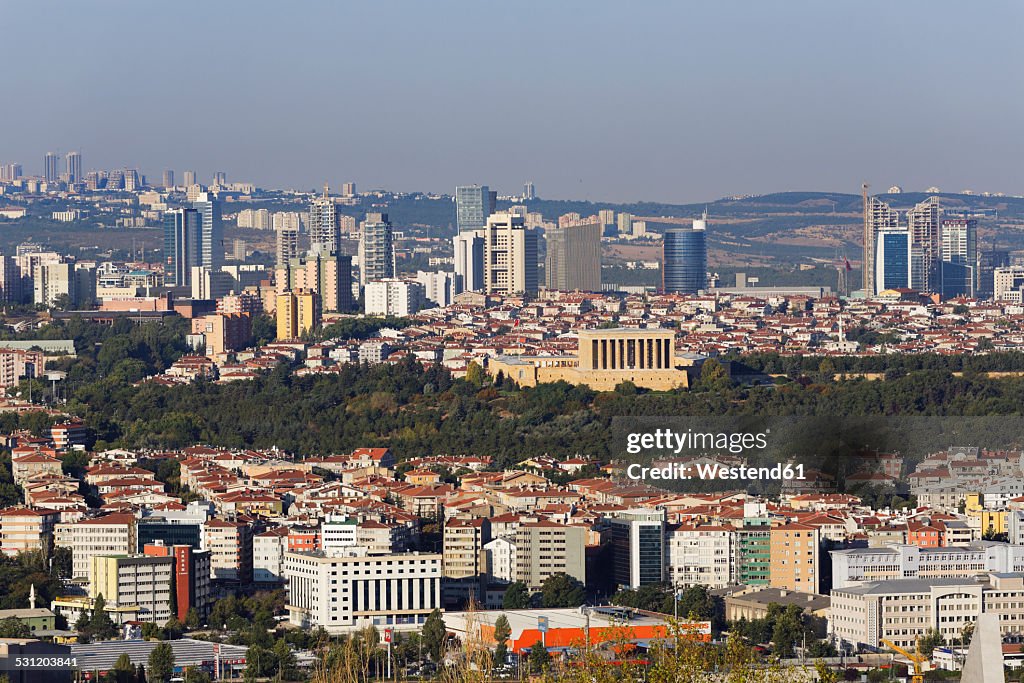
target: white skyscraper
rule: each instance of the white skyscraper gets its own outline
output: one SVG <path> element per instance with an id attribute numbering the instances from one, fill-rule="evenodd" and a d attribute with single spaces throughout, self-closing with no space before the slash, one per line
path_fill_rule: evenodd
<path id="1" fill-rule="evenodd" d="M 340 235 L 337 210 L 335 203 L 329 196 L 327 184 L 325 185 L 323 195 L 312 200 L 310 207 L 309 225 L 310 243 L 310 251 L 315 254 L 328 254 L 335 253 L 339 250 Z"/>
<path id="2" fill-rule="evenodd" d="M 484 245 L 484 291 L 489 294 L 517 294 L 534 293 L 538 290 L 537 235 L 535 231 L 526 229 L 523 218 L 509 213 L 497 213 L 490 216 L 483 231 Z"/>

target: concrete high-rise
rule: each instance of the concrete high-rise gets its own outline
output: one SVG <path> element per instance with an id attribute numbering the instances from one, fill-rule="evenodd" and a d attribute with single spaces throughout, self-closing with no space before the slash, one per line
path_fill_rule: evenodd
<path id="1" fill-rule="evenodd" d="M 310 206 L 309 221 L 310 247 L 311 253 L 320 254 L 329 254 L 338 252 L 340 237 L 337 209 L 333 200 L 329 196 L 327 184 L 322 195 L 313 199 Z"/>
<path id="2" fill-rule="evenodd" d="M 276 252 L 275 265 L 279 267 L 285 266 L 293 259 L 300 257 L 299 237 L 299 231 L 298 227 L 291 227 L 281 226 L 276 229 Z"/>
<path id="3" fill-rule="evenodd" d="M 276 306 L 276 333 L 277 339 L 297 339 L 315 328 L 320 322 L 318 297 L 316 293 L 306 290 L 296 290 L 277 295 Z"/>
<path id="4" fill-rule="evenodd" d="M 167 284 L 181 287 L 190 285 L 191 267 L 200 265 L 200 253 L 202 226 L 202 218 L 196 209 L 180 208 L 165 212 L 163 217 L 164 231 L 164 256 L 165 280 Z"/>
<path id="5" fill-rule="evenodd" d="M 523 201 L 531 201 L 536 198 L 535 187 L 533 182 L 528 182 L 524 184 Z"/>
<path id="6" fill-rule="evenodd" d="M 592 292 L 601 291 L 601 246 L 602 226 L 596 216 L 588 218 L 544 230 L 547 246 L 545 265 L 545 282 L 547 289 L 565 291 L 579 290 Z"/>
<path id="7" fill-rule="evenodd" d="M 454 237 L 454 271 L 461 281 L 461 291 L 482 291 L 484 286 L 484 243 L 483 230 L 475 231 L 461 232 Z"/>
<path id="8" fill-rule="evenodd" d="M 875 197 L 868 197 L 864 185 L 864 219 L 863 288 L 864 292 L 870 295 L 879 291 L 876 281 L 877 269 L 875 265 L 877 235 L 881 232 L 896 230 L 900 228 L 899 214 L 888 204 Z"/>
<path id="9" fill-rule="evenodd" d="M 457 225 L 460 232 L 475 230 L 483 228 L 488 218 L 496 209 L 496 193 L 492 193 L 487 186 L 456 186 Z"/>
<path id="10" fill-rule="evenodd" d="M 386 213 L 368 213 L 362 227 L 358 251 L 358 257 L 360 269 L 360 285 L 363 286 L 370 281 L 396 277 L 396 256 L 393 229 Z"/>
<path id="11" fill-rule="evenodd" d="M 188 187 L 196 184 L 196 179 L 197 173 L 193 170 L 187 170 L 183 172 L 183 186 Z"/>
<path id="12" fill-rule="evenodd" d="M 321 312 L 347 312 L 353 309 L 352 292 L 352 259 L 350 255 L 329 254 L 331 255 L 311 254 L 306 258 L 296 257 L 277 267 L 276 274 L 279 290 L 314 292 L 317 296 L 317 304 Z"/>
<path id="13" fill-rule="evenodd" d="M 79 152 L 73 151 L 66 154 L 66 179 L 68 183 L 74 183 L 83 181 L 82 168 L 82 158 Z"/>
<path id="14" fill-rule="evenodd" d="M 484 291 L 489 294 L 535 294 L 538 288 L 537 247 L 537 233 L 526 228 L 522 217 L 507 213 L 497 213 L 489 216 L 482 232 L 484 243 Z"/>
<path id="15" fill-rule="evenodd" d="M 44 180 L 48 183 L 54 183 L 58 181 L 59 177 L 59 157 L 56 153 L 48 152 L 44 158 Z"/>
<path id="16" fill-rule="evenodd" d="M 979 262 L 977 246 L 977 219 L 961 218 L 947 218 L 942 220 L 940 238 L 940 252 L 943 298 L 950 298 L 958 296 L 975 296 L 979 283 Z"/>
<path id="17" fill-rule="evenodd" d="M 664 292 L 674 293 L 693 294 L 707 288 L 706 213 L 703 218 L 694 220 L 692 228 L 669 229 L 664 233 L 662 271 Z"/>
<path id="18" fill-rule="evenodd" d="M 163 186 L 166 190 L 174 187 L 175 175 L 173 170 L 168 169 L 163 172 Z"/>
<path id="19" fill-rule="evenodd" d="M 907 213 L 907 227 L 910 239 L 911 261 L 911 288 L 924 292 L 938 292 L 940 288 L 940 270 L 939 266 L 941 246 L 940 241 L 941 210 L 938 197 L 933 196 L 918 204 Z"/>
<path id="20" fill-rule="evenodd" d="M 224 262 L 224 254 L 223 231 L 220 203 L 211 192 L 201 192 L 193 203 L 193 207 L 199 214 L 201 218 L 201 229 L 199 255 L 200 260 L 198 264 L 214 270 L 219 270 Z"/>

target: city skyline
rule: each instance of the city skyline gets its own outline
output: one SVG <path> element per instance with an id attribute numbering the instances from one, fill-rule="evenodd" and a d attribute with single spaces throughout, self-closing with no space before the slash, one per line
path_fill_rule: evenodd
<path id="1" fill-rule="evenodd" d="M 1014 128 L 1024 106 L 1018 93 L 989 85 L 1010 79 L 1023 51 L 1011 35 L 1024 17 L 1020 5 L 998 2 L 999 22 L 949 3 L 851 4 L 823 8 L 807 1 L 746 8 L 655 5 L 640 11 L 606 3 L 537 5 L 534 12 L 514 8 L 358 4 L 344 9 L 321 4 L 302 14 L 263 4 L 204 7 L 204 22 L 195 23 L 188 12 L 156 17 L 150 9 L 114 2 L 110 13 L 71 5 L 57 22 L 46 21 L 33 5 L 10 5 L 11 51 L 37 55 L 32 67 L 11 73 L 11 88 L 39 106 L 10 109 L 7 124 L 17 132 L 0 151 L 0 158 L 38 174 L 46 151 L 82 151 L 84 169 L 138 167 L 157 180 L 164 169 L 196 169 L 206 182 L 218 171 L 263 186 L 309 188 L 355 179 L 364 188 L 449 192 L 457 185 L 485 181 L 504 194 L 517 194 L 532 181 L 541 197 L 620 201 L 692 201 L 737 194 L 854 188 L 864 179 L 876 187 L 971 189 L 1020 193 L 1024 185 L 1016 160 L 1023 149 Z M 124 86 L 151 78 L 152 59 L 123 59 L 124 54 L 152 55 L 152 45 L 179 30 L 189 30 L 194 48 L 178 53 L 155 85 L 131 90 L 131 116 L 122 115 Z M 501 51 L 486 31 L 468 31 L 474 25 L 528 37 L 533 50 Z M 345 83 L 317 107 L 292 106 L 326 78 Z M 261 50 L 252 35 L 308 35 L 287 52 Z M 167 91 L 188 92 L 198 104 L 186 117 L 165 107 Z M 84 48 L 110 67 L 100 74 L 68 56 Z M 212 64 L 247 66 L 220 79 L 199 78 Z M 58 104 L 57 92 L 95 115 L 74 117 Z M 905 36 L 909 26 L 935 44 L 957 47 L 924 49 Z M 578 54 L 574 37 L 597 36 L 589 53 Z M 241 107 L 243 98 L 270 92 L 259 107 Z M 378 50 L 379 33 L 369 27 L 385 27 L 388 50 Z M 924 85 L 940 90 L 926 98 L 910 96 Z M 899 112 L 871 102 L 901 101 Z M 45 39 L 52 50 L 33 49 Z M 328 30 L 338 39 L 318 40 Z M 885 47 L 865 52 L 868 43 Z"/>

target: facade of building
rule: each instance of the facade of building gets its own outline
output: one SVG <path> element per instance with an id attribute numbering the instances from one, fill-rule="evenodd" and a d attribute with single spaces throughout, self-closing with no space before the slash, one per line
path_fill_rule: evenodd
<path id="1" fill-rule="evenodd" d="M 308 229 L 310 237 L 310 252 L 326 255 L 339 252 L 340 236 L 337 208 L 334 201 L 328 195 L 328 189 L 325 185 L 323 196 L 312 199 L 310 207 Z"/>
<path id="2" fill-rule="evenodd" d="M 831 551 L 832 582 L 834 588 L 843 588 L 868 582 L 891 581 L 901 579 L 966 578 L 990 572 L 1003 573 L 1024 573 L 1024 546 L 992 541 L 977 541 L 961 546 L 949 546 L 929 548 L 906 544 L 893 544 L 885 546 Z"/>
<path id="3" fill-rule="evenodd" d="M 602 227 L 597 216 L 592 217 L 545 229 L 545 235 L 547 251 L 545 261 L 545 284 L 547 289 L 566 291 L 578 290 L 592 292 L 601 291 L 601 245 Z"/>
<path id="4" fill-rule="evenodd" d="M 200 216 L 201 227 L 199 248 L 198 252 L 199 262 L 195 265 L 201 265 L 217 272 L 224 264 L 224 242 L 221 212 L 221 205 L 213 193 L 202 192 L 192 203 L 193 207 Z"/>
<path id="5" fill-rule="evenodd" d="M 452 517 L 445 522 L 443 537 L 443 559 L 444 577 L 452 579 L 478 579 L 486 573 L 486 554 L 483 547 L 490 541 L 490 524 L 487 518 L 468 518 Z"/>
<path id="6" fill-rule="evenodd" d="M 635 589 L 645 585 L 658 584 L 665 581 L 665 511 L 645 508 L 637 508 L 620 512 L 610 519 L 612 545 L 614 558 L 613 566 L 615 583 L 622 588 Z"/>
<path id="7" fill-rule="evenodd" d="M 117 555 L 127 555 L 135 553 L 137 548 L 136 521 L 134 515 L 123 513 L 117 513 L 95 518 L 84 519 L 76 522 L 58 524 L 56 528 L 55 542 L 56 546 L 70 548 L 72 555 L 72 577 L 77 578 L 91 578 L 92 558 L 96 556 Z"/>
<path id="8" fill-rule="evenodd" d="M 240 583 L 244 585 L 252 581 L 253 554 L 252 549 L 252 529 L 242 522 L 233 522 L 214 518 L 203 523 L 203 549 L 210 552 L 210 577 L 215 580 Z"/>
<path id="9" fill-rule="evenodd" d="M 712 588 L 724 588 L 734 581 L 735 572 L 734 563 L 733 530 L 727 527 L 707 525 L 699 526 L 679 525 L 668 528 L 666 536 L 668 578 L 672 586 L 677 587 L 700 585 Z"/>
<path id="10" fill-rule="evenodd" d="M 191 268 L 200 264 L 200 257 L 202 226 L 202 217 L 194 208 L 181 208 L 165 212 L 163 218 L 164 236 L 165 282 L 170 285 L 181 286 L 190 286 Z"/>
<path id="11" fill-rule="evenodd" d="M 911 280 L 910 267 L 910 250 L 909 235 L 906 230 L 897 230 L 888 229 L 877 232 L 875 236 L 876 248 L 874 281 L 878 288 L 875 294 L 888 290 L 909 288 Z"/>
<path id="12" fill-rule="evenodd" d="M 526 228 L 523 217 L 509 213 L 498 213 L 489 216 L 483 230 L 484 290 L 486 294 L 500 294 L 507 295 L 536 293 L 538 289 L 538 253 L 536 232 Z"/>
<path id="13" fill-rule="evenodd" d="M 305 289 L 277 294 L 275 307 L 277 339 L 296 339 L 315 328 L 320 322 L 318 295 Z"/>
<path id="14" fill-rule="evenodd" d="M 585 551 L 587 530 L 583 527 L 560 524 L 548 521 L 521 523 L 516 529 L 513 542 L 515 547 L 513 555 L 515 565 L 514 580 L 524 582 L 530 590 L 539 590 L 547 578 L 558 573 L 564 573 L 586 584 L 586 555 Z"/>
<path id="15" fill-rule="evenodd" d="M 55 530 L 60 518 L 60 511 L 15 507 L 0 510 L 0 552 L 7 556 L 16 556 L 22 552 L 41 551 L 48 557 L 53 550 Z"/>
<path id="16" fill-rule="evenodd" d="M 470 231 L 478 230 L 484 227 L 488 218 L 495 210 L 496 195 L 493 195 L 487 186 L 472 186 L 457 186 L 455 196 L 457 212 L 457 225 L 460 233 Z"/>
<path id="17" fill-rule="evenodd" d="M 814 593 L 820 592 L 822 578 L 820 569 L 821 557 L 821 537 L 819 528 L 799 523 L 792 523 L 773 527 L 770 532 L 770 586 L 778 588 Z"/>
<path id="18" fill-rule="evenodd" d="M 358 257 L 360 268 L 360 285 L 364 286 L 370 281 L 393 278 L 396 276 L 396 254 L 393 229 L 386 213 L 368 213 L 365 221 L 363 222 L 358 250 Z"/>
<path id="19" fill-rule="evenodd" d="M 662 261 L 663 291 L 686 294 L 695 294 L 707 288 L 707 264 L 706 219 L 694 220 L 692 229 L 670 229 L 665 232 L 663 240 L 663 257 Z"/>
<path id="20" fill-rule="evenodd" d="M 301 628 L 323 627 L 331 634 L 348 632 L 369 626 L 412 631 L 420 629 L 430 612 L 441 607 L 442 554 L 409 553 L 390 555 L 330 557 L 321 554 L 287 552 L 284 561 L 284 571 L 288 586 L 288 609 L 290 623 Z"/>
<path id="21" fill-rule="evenodd" d="M 400 280 L 393 278 L 389 278 L 367 282 L 364 290 L 365 314 L 384 317 L 406 317 L 414 314 L 423 308 L 425 304 L 424 287 L 420 282 Z"/>
<path id="22" fill-rule="evenodd" d="M 115 608 L 137 608 L 136 620 L 164 625 L 171 617 L 171 593 L 174 582 L 175 561 L 172 557 L 96 555 L 91 558 L 92 567 L 89 588 L 89 596 L 93 601 L 100 595 Z"/>
<path id="23" fill-rule="evenodd" d="M 453 238 L 454 252 L 454 269 L 456 276 L 462 282 L 459 291 L 482 291 L 484 287 L 484 242 L 483 229 L 471 231 L 461 232 Z"/>
<path id="24" fill-rule="evenodd" d="M 175 545 L 151 544 L 143 547 L 143 555 L 151 557 L 164 557 L 172 559 L 174 563 L 172 589 L 175 594 L 172 607 L 176 607 L 175 615 L 179 621 L 185 622 L 190 610 L 194 609 L 201 619 L 207 617 L 212 601 L 210 586 L 210 564 L 211 552 L 197 549 L 189 545 Z"/>

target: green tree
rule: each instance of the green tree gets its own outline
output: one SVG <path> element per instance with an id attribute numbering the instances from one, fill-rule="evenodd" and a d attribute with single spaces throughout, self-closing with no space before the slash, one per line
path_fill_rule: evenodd
<path id="1" fill-rule="evenodd" d="M 211 683 L 211 678 L 209 673 L 205 669 L 197 667 L 191 666 L 186 668 L 183 677 L 184 681 L 188 683 Z"/>
<path id="2" fill-rule="evenodd" d="M 294 654 L 286 641 L 282 639 L 276 642 L 272 650 L 277 664 L 277 674 L 278 680 L 289 681 L 296 680 L 297 676 L 297 661 Z"/>
<path id="3" fill-rule="evenodd" d="M 200 619 L 198 613 L 194 607 L 191 607 L 187 612 L 184 625 L 189 631 L 199 628 L 200 624 Z"/>
<path id="4" fill-rule="evenodd" d="M 166 642 L 161 642 L 152 650 L 149 656 L 146 669 L 147 679 L 153 683 L 166 683 L 171 677 L 173 673 L 175 660 L 173 650 L 170 644 Z"/>
<path id="5" fill-rule="evenodd" d="M 507 658 L 507 647 L 506 642 L 511 635 L 511 630 L 509 622 L 506 615 L 502 614 L 495 620 L 494 633 L 494 638 L 496 642 L 496 646 L 493 659 L 494 666 L 500 666 L 504 665 Z"/>
<path id="6" fill-rule="evenodd" d="M 117 683 L 132 683 L 135 673 L 135 667 L 131 661 L 130 656 L 126 653 L 122 653 L 115 662 L 114 669 L 114 678 Z"/>
<path id="7" fill-rule="evenodd" d="M 508 585 L 504 594 L 502 605 L 504 609 L 524 609 L 529 607 L 531 600 L 531 595 L 525 583 L 516 581 Z"/>
<path id="8" fill-rule="evenodd" d="M 945 645 L 945 640 L 939 629 L 931 628 L 921 637 L 919 642 L 921 653 L 930 656 L 935 648 Z"/>
<path id="9" fill-rule="evenodd" d="M 31 636 L 31 628 L 23 621 L 16 617 L 8 617 L 0 621 L 0 638 L 27 638 Z"/>
<path id="10" fill-rule="evenodd" d="M 443 658 L 445 641 L 447 633 L 447 629 L 440 610 L 435 608 L 430 614 L 423 625 L 422 634 L 423 644 L 431 658 L 436 663 L 440 663 Z"/>
<path id="11" fill-rule="evenodd" d="M 246 652 L 246 667 L 244 671 L 244 676 L 245 680 L 253 680 L 273 676 L 277 671 L 277 662 L 273 651 L 260 645 L 251 645 Z"/>
<path id="12" fill-rule="evenodd" d="M 726 367 L 717 358 L 709 358 L 702 363 L 699 381 L 696 388 L 704 391 L 713 392 L 721 392 L 727 390 L 730 386 L 730 381 Z"/>
<path id="13" fill-rule="evenodd" d="M 560 572 L 549 576 L 542 584 L 541 591 L 542 605 L 547 608 L 557 608 L 578 607 L 586 602 L 586 591 L 584 586 L 576 579 L 564 573 Z"/>
<path id="14" fill-rule="evenodd" d="M 103 594 L 99 593 L 94 601 L 91 617 L 88 628 L 94 638 L 101 639 L 109 639 L 117 636 L 118 630 L 106 610 L 106 603 Z"/>
<path id="15" fill-rule="evenodd" d="M 550 663 L 550 656 L 544 645 L 538 640 L 530 649 L 528 653 L 528 659 L 530 672 L 538 675 L 544 672 L 548 667 Z"/>
<path id="16" fill-rule="evenodd" d="M 482 366 L 472 360 L 467 367 L 465 378 L 466 381 L 470 384 L 477 387 L 481 387 L 485 384 L 486 374 Z"/>

